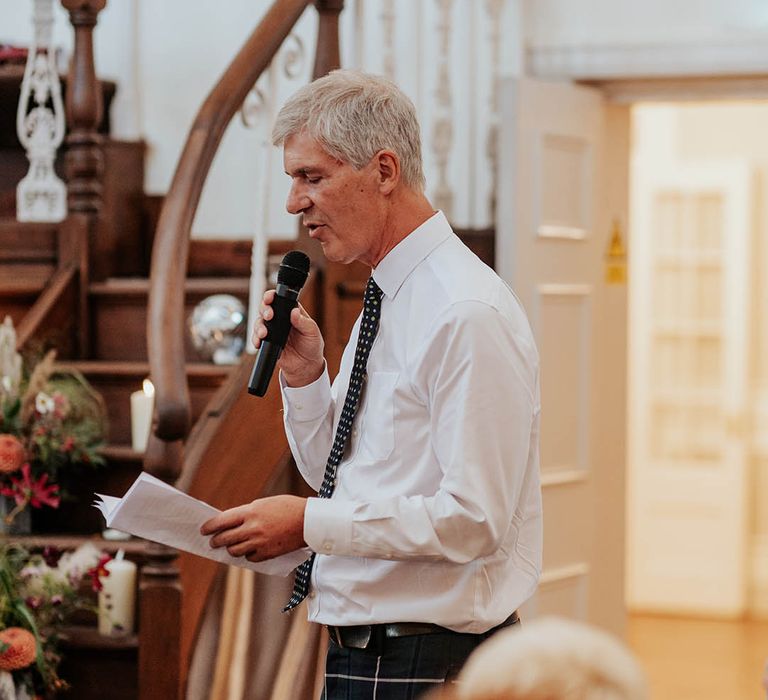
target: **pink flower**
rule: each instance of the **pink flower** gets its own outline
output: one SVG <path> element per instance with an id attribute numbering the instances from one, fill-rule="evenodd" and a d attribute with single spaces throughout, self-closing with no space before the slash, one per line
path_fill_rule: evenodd
<path id="1" fill-rule="evenodd" d="M 21 478 L 11 477 L 11 486 L 0 487 L 0 494 L 14 498 L 17 506 L 24 506 L 28 504 L 35 508 L 41 508 L 44 504 L 57 509 L 61 500 L 58 494 L 59 486 L 54 484 L 47 484 L 48 474 L 43 474 L 37 479 L 32 479 L 29 463 L 25 463 L 21 468 Z"/>
<path id="2" fill-rule="evenodd" d="M 60 392 L 55 392 L 52 397 L 54 405 L 54 414 L 56 418 L 62 419 L 66 417 L 70 409 L 70 403 L 68 398 Z"/>

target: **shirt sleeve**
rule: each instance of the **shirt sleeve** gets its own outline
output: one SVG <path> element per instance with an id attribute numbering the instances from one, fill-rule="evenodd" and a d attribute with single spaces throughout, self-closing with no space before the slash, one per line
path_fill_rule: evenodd
<path id="1" fill-rule="evenodd" d="M 331 386 L 326 364 L 322 375 L 314 382 L 303 387 L 288 387 L 281 371 L 280 382 L 284 412 L 283 418 L 287 439 L 298 468 L 306 481 L 315 491 L 319 491 L 322 484 L 326 461 L 331 448 L 334 405 Z"/>
<path id="2" fill-rule="evenodd" d="M 514 522 L 515 513 L 527 474 L 538 412 L 538 357 L 524 318 L 515 319 L 482 302 L 466 301 L 453 305 L 437 319 L 422 348 L 415 358 L 411 379 L 414 390 L 428 405 L 432 447 L 442 475 L 436 493 L 429 495 L 403 496 L 370 501 L 342 502 L 336 499 L 309 499 L 305 515 L 305 540 L 315 551 L 326 554 L 400 560 L 414 559 L 441 560 L 463 563 L 494 553 Z"/>

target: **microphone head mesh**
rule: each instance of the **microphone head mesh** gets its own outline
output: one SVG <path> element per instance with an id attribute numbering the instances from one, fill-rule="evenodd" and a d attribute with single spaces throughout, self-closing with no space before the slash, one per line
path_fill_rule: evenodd
<path id="1" fill-rule="evenodd" d="M 278 270 L 277 279 L 278 283 L 299 291 L 304 284 L 308 276 L 310 264 L 309 258 L 305 253 L 295 250 L 287 253 L 284 257 Z"/>

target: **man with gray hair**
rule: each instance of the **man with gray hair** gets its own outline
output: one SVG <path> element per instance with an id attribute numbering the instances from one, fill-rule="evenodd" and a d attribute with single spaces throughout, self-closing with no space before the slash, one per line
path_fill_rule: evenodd
<path id="1" fill-rule="evenodd" d="M 288 610 L 308 598 L 308 619 L 326 625 L 331 638 L 326 667 L 325 698 L 412 698 L 452 679 L 473 649 L 498 629 L 518 622 L 516 609 L 534 592 L 540 574 L 542 529 L 538 464 L 539 404 L 538 355 L 522 306 L 504 282 L 461 243 L 441 212 L 435 212 L 424 193 L 419 129 L 412 103 L 394 84 L 380 77 L 338 70 L 299 90 L 280 111 L 273 133 L 274 144 L 283 146 L 285 170 L 292 182 L 286 209 L 299 216 L 329 260 L 347 263 L 357 260 L 372 268 L 361 315 L 354 326 L 335 381 L 329 382 L 319 327 L 301 306 L 292 312 L 290 336 L 279 361 L 286 433 L 298 467 L 319 497 L 306 499 L 287 495 L 261 499 L 222 513 L 202 526 L 214 547 L 225 546 L 232 555 L 259 561 L 308 545 L 314 554 L 298 570 Z M 266 292 L 254 336 L 256 346 L 266 335 L 265 322 L 273 317 L 274 290 Z"/>

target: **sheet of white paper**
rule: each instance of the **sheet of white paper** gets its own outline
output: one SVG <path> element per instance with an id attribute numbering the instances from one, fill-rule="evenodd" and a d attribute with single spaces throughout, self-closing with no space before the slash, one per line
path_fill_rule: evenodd
<path id="1" fill-rule="evenodd" d="M 260 573 L 286 576 L 310 555 L 309 548 L 298 550 L 258 563 L 250 562 L 242 557 L 231 557 L 225 548 L 211 549 L 208 538 L 200 534 L 199 529 L 204 522 L 220 512 L 215 508 L 178 490 L 162 481 L 146 473 L 141 473 L 122 499 L 96 494 L 98 500 L 94 504 L 104 515 L 107 526 L 128 532 L 134 535 L 226 564 L 248 568 Z"/>

